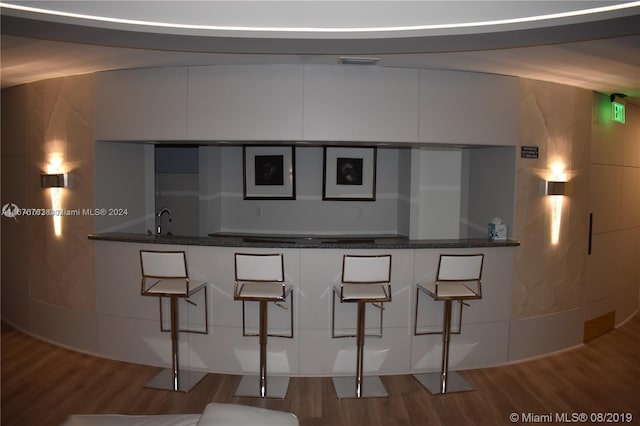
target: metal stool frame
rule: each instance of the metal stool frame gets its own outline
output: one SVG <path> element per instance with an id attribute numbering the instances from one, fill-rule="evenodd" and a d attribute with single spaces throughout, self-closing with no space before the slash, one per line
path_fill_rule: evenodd
<path id="1" fill-rule="evenodd" d="M 462 310 L 465 300 L 482 299 L 481 277 L 484 258 L 484 254 L 444 254 L 440 256 L 436 281 L 430 285 L 417 284 L 414 326 L 414 335 L 437 334 L 442 334 L 443 346 L 442 350 L 441 371 L 437 373 L 426 373 L 413 375 L 433 395 L 475 390 L 476 389 L 456 372 L 449 372 L 449 362 L 450 342 L 452 334 L 460 334 L 462 326 Z M 441 332 L 417 332 L 417 324 L 420 292 L 424 292 L 436 301 L 444 301 L 443 320 L 443 327 Z M 458 329 L 455 333 L 451 329 L 452 301 L 459 301 L 460 307 Z M 462 261 L 468 263 L 457 268 L 452 268 L 448 262 Z M 475 290 L 469 287 L 470 283 L 475 283 Z"/>
<path id="2" fill-rule="evenodd" d="M 288 387 L 288 377 L 270 377 L 271 386 L 268 387 L 267 374 L 267 337 L 275 337 L 294 338 L 293 319 L 294 299 L 292 286 L 285 284 L 284 263 L 282 254 L 235 253 L 234 257 L 235 267 L 234 300 L 242 301 L 243 317 L 243 336 L 258 336 L 260 348 L 259 363 L 259 373 L 256 384 L 253 376 L 244 376 L 236 391 L 236 396 L 245 396 L 265 398 L 285 398 Z M 268 303 L 273 302 L 280 306 L 280 302 L 286 301 L 290 295 L 290 334 L 277 334 L 268 332 Z M 261 271 L 255 271 L 248 273 L 244 270 L 240 273 L 242 268 L 239 262 L 242 258 L 261 260 L 277 259 L 279 270 L 270 272 L 274 275 L 267 275 L 264 279 L 260 275 Z M 254 301 L 259 303 L 259 333 L 246 332 L 245 305 L 247 301 Z M 247 285 L 253 283 L 262 283 L 266 285 L 273 283 L 281 284 L 281 291 L 275 291 L 271 294 L 253 295 L 242 295 Z"/>
<path id="3" fill-rule="evenodd" d="M 207 374 L 203 372 L 187 371 L 179 371 L 179 335 L 180 331 L 208 334 L 208 311 L 207 286 L 206 282 L 193 281 L 189 278 L 185 251 L 162 251 L 140 250 L 140 261 L 142 274 L 141 285 L 141 295 L 159 297 L 160 309 L 160 331 L 171 331 L 171 351 L 172 365 L 171 369 L 164 369 L 148 382 L 146 387 L 169 390 L 188 392 Z M 188 298 L 200 290 L 204 290 L 205 304 L 205 332 L 186 330 L 181 330 L 179 324 L 179 298 L 183 298 L 188 301 Z M 170 330 L 164 329 L 162 323 L 162 297 L 168 297 L 170 301 Z"/>
<path id="4" fill-rule="evenodd" d="M 380 314 L 380 331 L 378 335 L 371 335 L 377 337 L 382 337 L 382 319 L 383 303 L 392 301 L 391 284 L 391 268 L 392 260 L 391 255 L 344 255 L 343 260 L 341 285 L 333 287 L 332 305 L 332 337 L 336 338 L 349 337 L 356 337 L 356 364 L 355 391 L 350 377 L 337 377 L 333 378 L 334 385 L 338 398 L 386 397 L 387 393 L 380 379 L 374 376 L 365 378 L 363 369 L 365 336 L 365 321 L 366 303 L 379 304 Z M 357 326 L 356 335 L 335 335 L 335 298 L 338 294 L 341 303 L 357 303 Z M 369 277 L 365 274 L 361 277 L 351 277 L 352 272 L 347 270 L 348 266 L 352 260 L 356 262 L 372 260 L 380 260 L 387 263 L 385 276 L 375 277 L 375 274 Z M 351 297 L 344 293 L 345 285 L 374 285 L 381 284 L 382 296 L 372 297 Z"/>

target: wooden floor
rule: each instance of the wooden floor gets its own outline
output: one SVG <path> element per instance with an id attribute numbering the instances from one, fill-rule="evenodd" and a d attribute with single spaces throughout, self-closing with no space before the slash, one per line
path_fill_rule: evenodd
<path id="1" fill-rule="evenodd" d="M 410 375 L 383 376 L 390 397 L 358 400 L 337 400 L 330 378 L 292 378 L 286 400 L 265 400 L 233 397 L 233 393 L 239 381 L 239 376 L 210 374 L 188 394 L 142 388 L 144 384 L 156 372 L 157 368 L 107 360 L 77 353 L 42 342 L 3 324 L 1 345 L 1 426 L 57 426 L 71 413 L 112 413 L 133 414 L 200 413 L 208 402 L 236 403 L 294 412 L 303 426 L 334 425 L 338 426 L 479 425 L 511 425 L 511 412 L 520 417 L 516 424 L 532 423 L 552 417 L 555 424 L 556 415 L 577 413 L 630 413 L 633 417 L 631 424 L 640 424 L 640 313 L 619 328 L 576 349 L 532 361 L 492 368 L 464 371 L 463 375 L 477 387 L 477 391 L 433 397 Z"/>

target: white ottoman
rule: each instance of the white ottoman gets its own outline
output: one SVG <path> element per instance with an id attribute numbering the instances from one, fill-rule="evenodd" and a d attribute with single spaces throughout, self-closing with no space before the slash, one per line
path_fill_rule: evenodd
<path id="1" fill-rule="evenodd" d="M 165 415 L 129 415 L 107 414 L 100 414 L 96 415 L 70 415 L 61 426 L 196 426 L 201 417 L 199 414 Z"/>
<path id="2" fill-rule="evenodd" d="M 209 403 L 202 414 L 162 415 L 119 415 L 115 414 L 93 415 L 72 415 L 60 426 L 299 426 L 298 418 L 291 413 L 235 404 Z"/>
<path id="3" fill-rule="evenodd" d="M 299 426 L 298 418 L 292 413 L 234 404 L 229 404 L 209 403 L 205 409 L 196 426 L 291 426 Z"/>

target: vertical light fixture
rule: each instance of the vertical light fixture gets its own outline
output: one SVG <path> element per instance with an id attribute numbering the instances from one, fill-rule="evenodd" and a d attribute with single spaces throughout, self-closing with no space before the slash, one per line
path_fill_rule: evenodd
<path id="1" fill-rule="evenodd" d="M 564 196 L 569 195 L 570 189 L 570 182 L 567 182 L 567 174 L 564 170 L 564 166 L 559 163 L 555 163 L 551 169 L 551 178 L 546 183 L 546 195 L 551 196 L 551 211 L 552 215 L 551 232 L 551 244 L 556 245 L 559 241 L 560 229 L 561 225 L 563 201 Z"/>
<path id="2" fill-rule="evenodd" d="M 41 174 L 41 187 L 50 189 L 51 205 L 51 215 L 53 219 L 54 233 L 59 238 L 62 234 L 62 225 L 61 221 L 62 217 L 62 188 L 68 187 L 68 175 L 63 172 L 63 158 L 61 154 L 55 153 L 50 156 L 49 162 L 46 168 L 47 174 Z"/>

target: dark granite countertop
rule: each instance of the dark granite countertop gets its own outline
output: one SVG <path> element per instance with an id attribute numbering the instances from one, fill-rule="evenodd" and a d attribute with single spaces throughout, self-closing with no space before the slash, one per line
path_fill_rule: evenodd
<path id="1" fill-rule="evenodd" d="M 514 240 L 492 241 L 485 239 L 448 239 L 426 240 L 412 240 L 402 236 L 378 235 L 332 236 L 328 235 L 318 236 L 254 234 L 247 234 L 243 235 L 222 233 L 203 236 L 148 235 L 144 234 L 111 232 L 111 233 L 90 234 L 88 238 L 92 240 L 156 244 L 238 247 L 279 248 L 376 249 L 406 249 L 429 248 L 469 248 L 518 246 L 521 242 Z"/>

